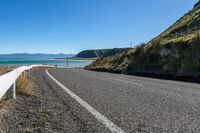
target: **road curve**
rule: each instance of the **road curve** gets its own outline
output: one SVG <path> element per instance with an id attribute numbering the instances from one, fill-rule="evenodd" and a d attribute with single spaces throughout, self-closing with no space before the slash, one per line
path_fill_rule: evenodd
<path id="1" fill-rule="evenodd" d="M 121 129 L 126 132 L 174 132 L 189 133 L 200 132 L 200 88 L 199 84 L 155 79 L 115 74 L 95 72 L 78 69 L 62 69 L 50 68 L 49 73 L 58 81 L 96 110 Z M 95 131 L 104 132 L 111 132 L 111 130 L 105 129 L 105 125 L 100 121 L 98 120 L 87 110 L 88 115 L 83 118 L 90 122 L 95 126 L 90 128 L 100 128 Z M 75 106 L 80 108 L 73 112 L 79 114 L 81 110 L 86 110 L 83 106 L 79 106 L 80 103 L 76 101 L 66 92 L 65 96 L 71 101 L 67 103 L 72 107 Z M 47 76 L 47 82 L 55 82 Z"/>

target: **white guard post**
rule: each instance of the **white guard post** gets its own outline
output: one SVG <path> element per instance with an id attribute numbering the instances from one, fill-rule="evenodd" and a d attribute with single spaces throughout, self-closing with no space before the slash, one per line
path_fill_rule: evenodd
<path id="1" fill-rule="evenodd" d="M 13 98 L 16 99 L 16 82 L 14 82 L 12 86 L 12 90 L 13 89 L 12 91 L 13 93 Z"/>

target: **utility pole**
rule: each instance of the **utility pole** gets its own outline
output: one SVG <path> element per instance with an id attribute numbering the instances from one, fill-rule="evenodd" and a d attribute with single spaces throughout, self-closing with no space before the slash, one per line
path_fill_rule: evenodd
<path id="1" fill-rule="evenodd" d="M 130 42 L 130 48 L 132 48 L 132 42 Z"/>
<path id="2" fill-rule="evenodd" d="M 69 60 L 67 56 L 67 69 L 69 65 Z"/>

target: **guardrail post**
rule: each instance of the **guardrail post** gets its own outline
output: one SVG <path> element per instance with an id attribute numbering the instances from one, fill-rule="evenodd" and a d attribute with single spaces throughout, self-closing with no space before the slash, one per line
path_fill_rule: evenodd
<path id="1" fill-rule="evenodd" d="M 25 70 L 22 74 L 24 77 L 26 75 L 26 71 Z"/>
<path id="2" fill-rule="evenodd" d="M 11 71 L 5 74 L 0 76 L 0 100 L 5 94 L 5 96 L 11 98 L 9 97 L 13 97 L 15 100 L 17 96 L 16 95 L 16 80 L 20 75 L 25 76 L 26 73 L 29 74 L 30 74 L 32 70 L 31 69 L 35 67 L 44 66 L 49 67 L 46 65 L 34 65 L 30 66 L 22 66 Z M 25 71 L 26 69 L 26 72 Z"/>
<path id="3" fill-rule="evenodd" d="M 12 87 L 13 91 L 12 89 L 13 93 L 13 98 L 16 99 L 16 83 L 15 81 Z"/>

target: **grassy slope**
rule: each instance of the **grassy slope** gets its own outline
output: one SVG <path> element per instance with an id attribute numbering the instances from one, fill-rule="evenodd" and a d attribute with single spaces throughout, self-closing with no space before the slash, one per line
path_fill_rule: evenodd
<path id="1" fill-rule="evenodd" d="M 130 59 L 129 55 L 135 51 L 134 49 L 126 49 L 128 50 L 124 50 L 124 51 L 119 53 L 114 56 L 111 56 L 101 57 L 94 61 L 91 65 L 85 67 L 87 68 L 85 69 L 100 71 L 106 71 L 118 73 L 125 72 L 125 71 L 127 67 L 130 62 L 129 61 L 129 57 Z"/>
<path id="2" fill-rule="evenodd" d="M 81 52 L 77 54 L 74 58 L 88 58 L 88 59 L 92 58 L 94 59 L 99 57 L 103 57 L 112 56 L 122 52 L 127 49 L 129 48 L 115 48 L 113 49 L 107 49 L 93 50 L 86 50 Z"/>
<path id="3" fill-rule="evenodd" d="M 137 48 L 133 51 L 129 51 L 120 54 L 114 57 L 101 58 L 99 59 L 91 65 L 86 68 L 92 70 L 97 70 L 112 71 L 116 69 L 122 71 L 117 71 L 129 74 L 155 74 L 162 75 L 185 76 L 189 76 L 196 77 L 200 76 L 200 32 L 199 34 L 200 26 L 200 5 L 198 4 L 194 9 L 190 11 L 186 14 L 174 24 L 165 31 L 162 34 L 155 38 L 146 45 L 143 45 Z M 120 59 L 120 62 L 116 62 Z M 125 63 L 125 66 L 121 65 Z"/>
<path id="4" fill-rule="evenodd" d="M 103 49 L 99 50 L 88 50 L 82 51 L 75 56 L 77 58 L 94 58 L 99 57 L 104 53 L 110 50 L 111 49 Z"/>

